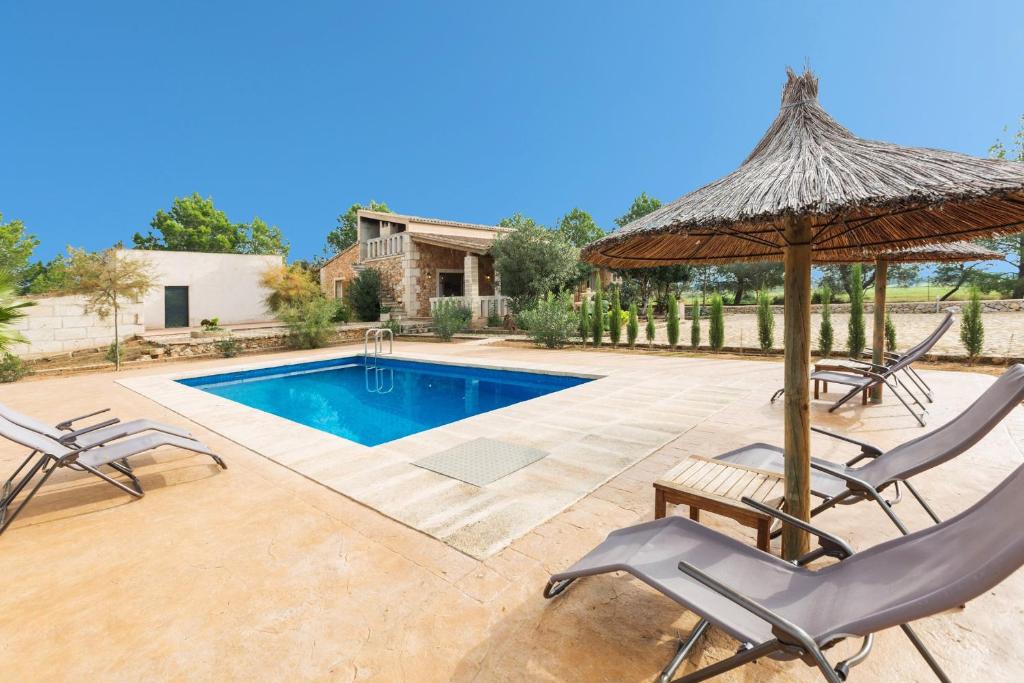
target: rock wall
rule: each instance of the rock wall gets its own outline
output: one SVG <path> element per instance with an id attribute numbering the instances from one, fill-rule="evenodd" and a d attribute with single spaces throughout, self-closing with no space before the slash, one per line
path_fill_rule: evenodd
<path id="1" fill-rule="evenodd" d="M 429 317 L 430 313 L 429 299 L 437 296 L 437 273 L 442 270 L 457 271 L 464 271 L 464 252 L 426 244 L 417 244 L 418 256 L 418 277 L 416 285 L 416 301 L 415 312 L 411 313 L 414 317 Z"/>
<path id="2" fill-rule="evenodd" d="M 329 298 L 340 298 L 344 297 L 348 284 L 355 277 L 356 273 L 353 267 L 357 261 L 359 252 L 358 245 L 354 244 L 347 249 L 337 255 L 325 264 L 320 271 L 320 284 L 323 294 Z"/>
<path id="3" fill-rule="evenodd" d="M 85 312 L 85 296 L 39 296 L 28 298 L 36 304 L 24 309 L 26 317 L 13 323 L 12 327 L 20 332 L 29 343 L 12 345 L 11 352 L 26 359 L 85 349 L 107 346 L 114 341 L 114 324 L 113 313 L 104 320 L 95 314 Z M 118 320 L 120 337 L 124 340 L 142 332 L 145 328 L 142 302 L 126 302 L 120 307 Z"/>

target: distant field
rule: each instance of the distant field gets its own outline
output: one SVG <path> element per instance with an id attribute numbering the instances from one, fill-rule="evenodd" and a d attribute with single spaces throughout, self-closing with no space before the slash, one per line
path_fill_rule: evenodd
<path id="1" fill-rule="evenodd" d="M 887 290 L 886 302 L 892 302 L 933 301 L 947 291 L 948 287 L 921 285 L 909 286 L 911 287 L 889 286 Z M 947 301 L 962 301 L 967 299 L 969 295 L 968 287 L 963 287 L 950 297 Z M 998 299 L 1002 296 L 997 292 L 982 293 L 982 299 Z M 696 296 L 700 297 L 700 292 L 689 292 L 683 296 L 687 302 Z M 770 289 L 772 296 L 782 297 L 782 287 Z M 865 298 L 868 302 L 873 299 L 874 293 L 873 288 L 866 291 Z M 847 297 L 843 294 L 838 296 L 833 300 L 838 303 L 847 302 Z M 727 305 L 731 303 L 732 297 L 730 293 L 724 293 Z"/>

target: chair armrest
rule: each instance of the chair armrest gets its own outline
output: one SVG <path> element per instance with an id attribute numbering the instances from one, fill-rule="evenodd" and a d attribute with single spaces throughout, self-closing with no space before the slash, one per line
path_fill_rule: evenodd
<path id="1" fill-rule="evenodd" d="M 63 431 L 70 430 L 72 423 L 107 412 L 109 412 L 110 408 L 106 408 L 63 421 L 57 424 L 56 428 Z"/>
<path id="2" fill-rule="evenodd" d="M 883 452 L 880 448 L 854 438 L 843 435 L 837 434 L 828 430 L 812 426 L 810 429 L 815 432 L 855 445 L 861 448 L 861 454 L 846 463 L 849 467 L 867 457 L 872 458 L 880 456 Z"/>
<path id="3" fill-rule="evenodd" d="M 841 560 L 854 554 L 854 550 L 843 540 L 816 527 L 807 522 L 779 510 L 758 502 L 747 497 L 742 497 L 741 502 L 765 514 L 773 517 L 786 524 L 794 526 L 815 536 L 819 539 L 819 544 L 829 555 Z"/>
<path id="4" fill-rule="evenodd" d="M 75 440 L 79 436 L 104 428 L 111 426 L 120 422 L 119 418 L 111 418 L 111 419 L 101 422 L 76 430 L 68 432 L 62 435 L 59 440 L 66 444 Z"/>
<path id="5" fill-rule="evenodd" d="M 686 561 L 680 561 L 676 567 L 679 571 L 716 593 L 772 625 L 772 632 L 780 641 L 806 648 L 808 652 L 816 652 L 820 654 L 820 650 L 809 634 L 798 626 L 755 601 L 723 584 Z"/>
<path id="6" fill-rule="evenodd" d="M 843 480 L 848 484 L 851 490 L 858 491 L 873 492 L 876 490 L 870 484 L 859 478 L 844 471 L 838 470 L 814 461 L 809 462 L 811 468 L 828 474 Z"/>

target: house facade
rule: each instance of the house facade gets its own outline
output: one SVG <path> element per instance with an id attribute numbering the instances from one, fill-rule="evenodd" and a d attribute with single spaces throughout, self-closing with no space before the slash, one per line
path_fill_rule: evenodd
<path id="1" fill-rule="evenodd" d="M 392 313 L 405 318 L 427 318 L 437 301 L 446 297 L 459 297 L 470 307 L 475 321 L 485 320 L 492 308 L 501 317 L 507 312 L 507 299 L 501 295 L 500 284 L 489 249 L 495 240 L 506 228 L 438 219 L 360 210 L 357 215 L 358 242 L 329 260 L 320 271 L 321 288 L 326 296 L 336 298 L 344 297 L 349 282 L 363 269 L 371 267 L 380 272 L 382 283 L 382 305 L 389 307 Z"/>

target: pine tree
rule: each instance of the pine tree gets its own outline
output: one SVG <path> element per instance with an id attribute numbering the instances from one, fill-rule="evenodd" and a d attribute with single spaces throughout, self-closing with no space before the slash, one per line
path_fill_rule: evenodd
<path id="1" fill-rule="evenodd" d="M 724 328 L 724 307 L 721 295 L 715 295 L 711 301 L 711 305 L 709 329 L 709 344 L 714 351 L 720 351 L 724 346 L 725 333 Z"/>
<path id="2" fill-rule="evenodd" d="M 680 325 L 678 305 L 675 295 L 670 293 L 667 298 L 667 335 L 669 344 L 672 349 L 675 349 L 679 341 Z"/>
<path id="3" fill-rule="evenodd" d="M 637 307 L 635 302 L 632 302 L 629 308 L 627 326 L 627 341 L 630 348 L 634 348 L 639 332 L 639 324 Z"/>

